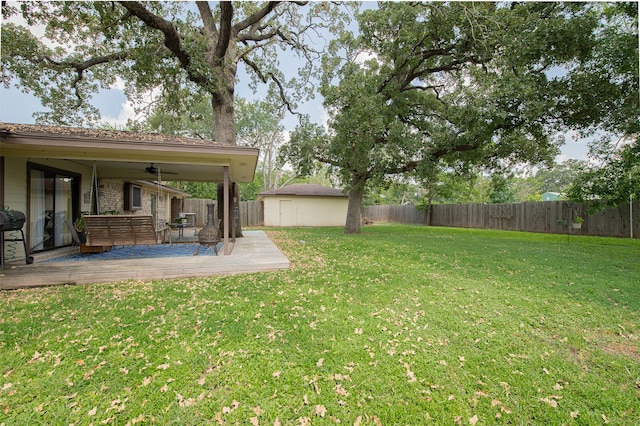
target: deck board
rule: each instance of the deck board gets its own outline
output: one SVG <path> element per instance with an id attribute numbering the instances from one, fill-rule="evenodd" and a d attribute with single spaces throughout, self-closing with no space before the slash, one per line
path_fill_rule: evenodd
<path id="1" fill-rule="evenodd" d="M 286 257 L 269 238 L 264 231 L 245 231 L 244 237 L 236 239 L 231 255 L 182 257 L 147 259 L 134 259 L 106 261 L 50 262 L 35 261 L 33 265 L 25 265 L 24 261 L 13 261 L 7 264 L 5 270 L 0 271 L 0 290 L 20 289 L 65 284 L 81 284 L 115 282 L 131 280 L 169 279 L 211 276 L 282 270 L 290 268 L 290 262 Z"/>

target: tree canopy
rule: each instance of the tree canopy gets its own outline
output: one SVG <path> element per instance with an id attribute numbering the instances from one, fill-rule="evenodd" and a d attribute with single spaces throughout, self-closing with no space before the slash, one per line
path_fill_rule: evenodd
<path id="1" fill-rule="evenodd" d="M 590 150 L 591 164 L 583 167 L 568 192 L 568 198 L 578 201 L 590 200 L 593 210 L 629 201 L 640 196 L 640 110 L 638 32 L 638 3 L 627 2 L 603 5 L 603 21 L 609 24 L 596 34 L 598 43 L 590 60 L 578 65 L 575 70 L 575 83 L 567 94 L 566 102 L 580 106 L 569 115 L 568 120 L 588 133 L 600 132 L 600 136 L 591 143 Z"/>
<path id="2" fill-rule="evenodd" d="M 640 145 L 637 134 L 626 140 L 620 140 L 613 144 L 607 139 L 602 140 L 592 148 L 592 155 L 600 161 L 594 165 L 584 165 L 572 184 L 567 193 L 569 199 L 577 201 L 590 201 L 590 209 L 594 211 L 607 207 L 614 207 L 621 203 L 629 202 L 634 198 L 640 198 Z"/>
<path id="3" fill-rule="evenodd" d="M 349 188 L 349 206 L 345 233 L 357 233 L 360 229 L 360 207 L 366 186 L 396 174 L 412 174 L 416 179 L 433 180 L 441 170 L 464 170 L 476 166 L 498 168 L 521 162 L 549 161 L 557 154 L 560 141 L 553 136 L 564 124 L 566 104 L 561 102 L 571 80 L 553 77 L 554 70 L 567 64 L 580 63 L 590 57 L 600 16 L 592 5 L 583 3 L 389 3 L 380 4 L 378 10 L 366 10 L 358 16 L 361 35 L 356 38 L 345 35 L 330 56 L 325 57 L 325 78 L 320 89 L 331 115 L 328 130 L 303 120 L 287 146 L 288 157 L 302 170 L 313 161 L 321 161 L 336 168 Z"/>
<path id="4" fill-rule="evenodd" d="M 7 87 L 15 77 L 20 88 L 35 94 L 50 111 L 35 114 L 39 122 L 76 125 L 96 121 L 100 113 L 88 100 L 101 88 L 108 88 L 119 80 L 125 81 L 125 92 L 129 99 L 140 100 L 151 92 L 157 93 L 173 111 L 183 112 L 190 104 L 184 102 L 184 90 L 206 97 L 213 107 L 215 140 L 224 144 L 236 145 L 234 97 L 238 66 L 244 65 L 254 83 L 261 82 L 273 84 L 287 108 L 293 110 L 298 100 L 311 93 L 313 87 L 307 84 L 314 71 L 319 53 L 317 39 L 320 30 L 336 30 L 344 16 L 331 3 L 283 2 L 218 2 L 213 6 L 207 1 L 192 2 L 152 2 L 121 1 L 117 2 L 39 2 L 21 3 L 16 7 L 2 2 L 2 81 Z M 290 49 L 306 60 L 293 78 L 285 73 L 279 62 L 279 53 Z M 41 26 L 45 28 L 44 41 L 35 36 L 29 27 Z M 26 24 L 22 26 L 9 18 L 20 15 Z M 300 13 L 303 6 L 307 13 Z"/>

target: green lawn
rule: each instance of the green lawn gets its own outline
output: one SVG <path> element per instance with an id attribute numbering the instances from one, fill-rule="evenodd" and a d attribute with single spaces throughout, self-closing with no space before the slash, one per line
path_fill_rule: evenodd
<path id="1" fill-rule="evenodd" d="M 267 231 L 292 262 L 292 270 L 225 277 L 46 288 L 0 293 L 0 424 L 177 424 L 343 425 L 488 424 L 640 424 L 640 244 L 630 240 L 459 229 L 384 225 L 365 227 L 361 235 L 344 236 L 341 229 L 300 229 Z"/>

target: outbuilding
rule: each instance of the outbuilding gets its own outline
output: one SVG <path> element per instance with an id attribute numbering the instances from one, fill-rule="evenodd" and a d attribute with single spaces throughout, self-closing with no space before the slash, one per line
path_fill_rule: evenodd
<path id="1" fill-rule="evenodd" d="M 264 209 L 264 226 L 294 227 L 299 226 L 318 227 L 345 226 L 348 203 L 348 197 L 340 190 L 316 184 L 294 184 L 264 192 L 259 194 L 259 200 L 263 201 Z"/>

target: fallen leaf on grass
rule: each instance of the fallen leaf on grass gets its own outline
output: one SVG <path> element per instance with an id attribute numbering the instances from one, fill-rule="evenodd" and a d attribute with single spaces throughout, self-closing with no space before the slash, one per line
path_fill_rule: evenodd
<path id="1" fill-rule="evenodd" d="M 29 364 L 31 364 L 39 360 L 41 360 L 42 354 L 37 351 L 36 350 L 30 361 L 26 362 Z"/>
<path id="2" fill-rule="evenodd" d="M 556 408 L 558 405 L 557 399 L 558 400 L 562 399 L 562 396 L 550 395 L 552 396 L 550 396 L 546 398 L 541 398 L 540 401 L 544 402 L 551 406 L 551 407 Z"/>
<path id="3" fill-rule="evenodd" d="M 97 411 L 97 407 L 93 407 L 88 413 L 87 415 L 89 416 L 93 416 L 96 415 Z"/>
<path id="4" fill-rule="evenodd" d="M 469 424 L 472 425 L 476 425 L 476 424 L 478 421 L 479 420 L 477 415 L 475 415 L 469 419 Z"/>
<path id="5" fill-rule="evenodd" d="M 339 384 L 335 386 L 334 391 L 339 395 L 347 397 L 350 394 Z"/>
<path id="6" fill-rule="evenodd" d="M 231 405 L 231 407 L 223 407 L 222 412 L 226 414 L 227 413 L 229 413 L 238 408 L 240 404 L 238 401 L 234 400 Z"/>
<path id="7" fill-rule="evenodd" d="M 326 409 L 324 405 L 316 405 L 315 408 L 315 414 L 321 416 L 319 417 L 324 417 L 326 413 Z"/>
<path id="8" fill-rule="evenodd" d="M 250 420 L 251 425 L 254 426 L 259 426 L 259 421 L 257 417 L 251 417 Z"/>
<path id="9" fill-rule="evenodd" d="M 320 358 L 317 362 L 316 365 L 317 367 L 321 367 L 323 366 L 324 358 Z"/>
<path id="10" fill-rule="evenodd" d="M 276 372 L 272 373 L 272 377 L 276 378 L 276 379 L 280 377 L 281 373 L 281 371 L 274 371 Z"/>

